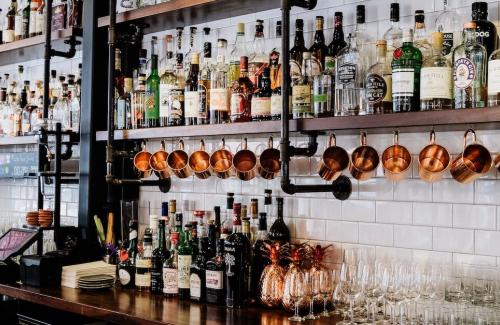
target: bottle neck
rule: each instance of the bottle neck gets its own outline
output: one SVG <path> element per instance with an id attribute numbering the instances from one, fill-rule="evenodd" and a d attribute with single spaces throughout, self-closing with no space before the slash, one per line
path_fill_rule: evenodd
<path id="1" fill-rule="evenodd" d="M 158 229 L 158 247 L 160 250 L 164 250 L 166 246 L 165 235 L 165 227 L 164 225 L 160 225 Z"/>
<path id="2" fill-rule="evenodd" d="M 304 47 L 305 45 L 304 37 L 303 35 L 303 31 L 301 30 L 297 30 L 294 42 L 294 46 L 297 47 Z"/>
<path id="3" fill-rule="evenodd" d="M 448 11 L 448 0 L 443 0 L 443 7 L 444 11 Z"/>
<path id="4" fill-rule="evenodd" d="M 464 32 L 464 43 L 475 43 L 476 41 L 476 31 L 473 29 L 465 29 Z"/>

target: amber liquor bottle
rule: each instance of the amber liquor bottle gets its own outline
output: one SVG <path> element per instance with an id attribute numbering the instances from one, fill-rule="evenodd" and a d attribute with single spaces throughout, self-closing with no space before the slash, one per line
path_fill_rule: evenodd
<path id="1" fill-rule="evenodd" d="M 230 101 L 231 113 L 231 122 L 235 123 L 238 122 L 246 122 L 251 121 L 252 118 L 251 111 L 252 93 L 253 95 L 254 87 L 252 82 L 248 76 L 248 57 L 242 56 L 240 59 L 240 76 L 238 80 L 233 82 L 231 86 L 231 97 Z"/>
<path id="2" fill-rule="evenodd" d="M 301 70 L 303 58 L 303 53 L 307 51 L 305 44 L 303 32 L 304 23 L 302 19 L 297 19 L 295 25 L 296 29 L 294 42 L 294 46 L 290 50 L 290 74 L 292 81 L 296 79 L 300 79 L 301 75 Z"/>
<path id="3" fill-rule="evenodd" d="M 206 290 L 206 302 L 221 305 L 225 305 L 225 275 L 224 246 L 224 239 L 219 239 L 217 242 L 217 249 L 216 256 L 206 262 L 206 272 L 205 276 Z"/>
<path id="4" fill-rule="evenodd" d="M 314 43 L 309 50 L 312 55 L 312 57 L 320 63 L 321 70 L 325 69 L 325 59 L 328 49 L 325 43 L 325 39 L 323 31 L 324 20 L 324 16 L 316 16 L 315 24 L 315 28 Z"/>
<path id="5" fill-rule="evenodd" d="M 262 77 L 260 80 L 260 86 L 258 90 L 254 93 L 252 97 L 251 108 L 251 115 L 253 121 L 260 121 L 271 120 L 271 98 L 272 92 L 271 87 L 270 72 L 270 68 L 265 68 L 263 72 Z"/>

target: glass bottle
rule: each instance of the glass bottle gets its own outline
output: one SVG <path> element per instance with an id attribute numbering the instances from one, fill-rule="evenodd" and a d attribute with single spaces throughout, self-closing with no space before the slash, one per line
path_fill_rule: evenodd
<path id="1" fill-rule="evenodd" d="M 221 219 L 221 210 L 220 206 L 214 206 L 214 222 L 215 232 L 215 236 L 217 239 L 221 238 L 221 232 L 222 228 Z"/>
<path id="2" fill-rule="evenodd" d="M 260 292 L 258 284 L 260 280 L 262 272 L 267 264 L 269 264 L 269 260 L 263 257 L 262 253 L 262 249 L 264 245 L 268 238 L 267 231 L 267 215 L 264 211 L 259 214 L 258 225 L 258 229 L 256 234 L 255 241 L 252 247 L 252 266 L 251 283 L 256 285 L 252 285 L 251 294 L 253 298 L 259 297 Z"/>
<path id="3" fill-rule="evenodd" d="M 448 4 L 449 0 L 443 0 L 443 10 L 436 19 L 435 25 L 438 32 L 443 32 L 443 55 L 450 59 L 451 59 L 451 55 L 452 49 L 462 43 L 462 37 L 464 21 L 464 17 L 457 13 L 457 11 L 449 8 Z"/>
<path id="4" fill-rule="evenodd" d="M 221 230 L 221 234 L 229 235 L 230 231 L 231 231 L 233 226 L 232 223 L 233 213 L 234 197 L 234 193 L 232 193 L 228 192 L 226 196 L 226 210 L 223 222 L 222 223 Z"/>
<path id="5" fill-rule="evenodd" d="M 135 267 L 130 258 L 126 250 L 123 247 L 119 252 L 119 263 L 117 267 L 118 280 L 122 288 L 135 288 Z"/>
<path id="6" fill-rule="evenodd" d="M 263 249 L 271 262 L 263 269 L 258 286 L 260 291 L 258 297 L 261 304 L 267 307 L 271 308 L 280 306 L 283 300 L 284 286 L 284 282 L 286 271 L 285 267 L 280 264 L 282 257 L 287 250 L 288 249 L 278 244 L 274 244 L 270 245 L 265 245 Z"/>
<path id="7" fill-rule="evenodd" d="M 74 132 L 79 133 L 80 119 L 80 109 L 81 105 L 79 95 L 78 97 L 77 89 L 74 84 L 74 80 L 72 85 L 68 85 L 72 87 L 70 99 L 70 129 Z M 128 100 L 128 108 L 126 111 L 126 123 L 125 128 L 131 128 L 131 121 L 130 98 L 130 94 L 133 88 L 133 82 L 132 78 L 125 78 L 124 82 L 124 91 L 128 91 L 129 102 Z M 127 83 L 128 81 L 128 85 L 125 85 Z"/>
<path id="8" fill-rule="evenodd" d="M 227 70 L 228 71 L 227 76 L 227 86 L 230 87 L 233 83 L 233 82 L 238 80 L 240 75 L 240 58 L 243 56 L 247 56 L 247 52 L 245 43 L 245 27 L 244 23 L 237 23 L 236 28 L 236 37 L 234 46 L 231 51 L 229 57 L 229 66 Z"/>
<path id="9" fill-rule="evenodd" d="M 290 73 L 292 85 L 298 82 L 299 79 L 302 79 L 302 69 L 303 53 L 307 51 L 304 40 L 303 29 L 304 23 L 302 19 L 296 19 L 295 26 L 296 30 L 295 33 L 294 46 L 290 50 Z"/>
<path id="10" fill-rule="evenodd" d="M 54 106 L 54 119 L 62 123 L 62 130 L 68 130 L 70 127 L 70 103 L 68 97 L 68 85 L 65 83 L 63 83 L 62 98 L 58 100 Z"/>
<path id="11" fill-rule="evenodd" d="M 205 269 L 207 260 L 208 238 L 206 237 L 200 237 L 199 242 L 199 248 L 200 250 L 195 261 L 191 266 L 190 271 L 190 296 L 191 300 L 200 302 L 204 302 L 206 295 L 205 291 L 206 287 L 206 282 Z"/>
<path id="12" fill-rule="evenodd" d="M 3 121 L 3 130 L 5 135 L 8 136 L 16 136 L 16 132 L 14 115 L 15 111 L 15 104 L 14 106 L 15 95 L 11 94 L 10 93 L 7 97 L 7 90 L 4 88 L 2 88 L 2 93 L 3 93 L 5 89 L 5 94 Z"/>
<path id="13" fill-rule="evenodd" d="M 129 232 L 128 245 L 127 250 L 128 256 L 132 264 L 135 264 L 136 257 L 138 253 L 138 223 L 136 219 L 131 219 L 129 223 Z"/>
<path id="14" fill-rule="evenodd" d="M 453 49 L 454 79 L 454 105 L 455 109 L 468 108 L 476 108 L 485 107 L 487 94 L 486 85 L 486 73 L 487 55 L 486 48 L 479 43 L 477 37 L 477 26 L 475 22 L 469 22 L 464 25 L 464 39 L 462 45 Z"/>
<path id="15" fill-rule="evenodd" d="M 477 42 L 485 47 L 487 52 L 488 57 L 497 49 L 498 45 L 498 39 L 497 30 L 495 24 L 488 20 L 488 2 L 474 2 L 472 5 L 472 19 L 476 24 L 476 32 Z"/>
<path id="16" fill-rule="evenodd" d="M 375 42 L 373 40 L 369 35 L 366 24 L 366 20 L 365 5 L 357 5 L 356 10 L 356 25 L 355 34 L 357 45 L 358 50 L 362 63 L 363 69 L 365 72 L 367 68 L 370 67 L 373 61 L 373 51 Z"/>
<path id="17" fill-rule="evenodd" d="M 49 88 L 49 92 L 50 102 L 54 103 L 56 102 L 59 95 L 58 92 L 58 87 L 57 74 L 56 70 L 51 70 L 50 75 Z M 116 56 L 117 52 L 115 50 L 115 71 L 116 69 Z M 115 80 L 115 87 L 117 87 L 116 78 Z"/>
<path id="18" fill-rule="evenodd" d="M 19 99 L 16 93 L 12 93 L 11 96 L 11 105 L 13 114 L 11 116 L 12 122 L 13 120 L 13 131 L 12 136 L 21 136 L 22 134 L 22 111 L 23 111 L 19 103 Z"/>
<path id="19" fill-rule="evenodd" d="M 29 22 L 28 31 L 29 29 L 29 37 L 33 37 L 37 35 L 36 32 L 36 17 L 39 5 L 40 6 L 41 1 L 37 0 L 31 0 L 30 3 Z"/>
<path id="20" fill-rule="evenodd" d="M 165 262 L 163 266 L 163 283 L 164 285 L 163 290 L 163 294 L 167 297 L 174 297 L 178 295 L 178 256 L 179 232 L 172 232 L 170 236 L 171 246 L 169 257 Z"/>
<path id="21" fill-rule="evenodd" d="M 233 229 L 233 233 L 226 238 L 224 245 L 226 272 L 226 307 L 232 308 L 237 307 L 242 307 L 245 303 L 249 295 L 248 288 L 249 288 L 248 284 L 250 272 L 250 265 L 251 252 L 250 243 L 247 237 L 242 234 L 241 217 L 240 219 L 241 208 L 241 204 L 235 202 L 234 206 Z"/>
<path id="22" fill-rule="evenodd" d="M 307 52 L 303 52 L 303 58 L 300 78 L 292 79 L 292 111 L 294 119 L 305 118 L 313 118 L 311 106 L 312 103 L 311 92 L 313 84 L 313 75 L 312 68 L 311 53 L 306 51 Z"/>
<path id="23" fill-rule="evenodd" d="M 197 226 L 198 221 L 191 221 L 190 228 L 190 235 L 189 244 L 191 247 L 192 255 L 192 259 L 194 262 L 197 258 L 199 254 L 200 250 L 198 237 Z"/>
<path id="24" fill-rule="evenodd" d="M 290 231 L 284 221 L 283 216 L 283 198 L 277 196 L 276 200 L 277 204 L 277 217 L 272 225 L 269 230 L 268 237 L 269 240 L 279 242 L 282 244 L 289 243 L 291 239 Z"/>
<path id="25" fill-rule="evenodd" d="M 413 44 L 413 29 L 405 29 L 403 35 L 403 42 L 402 46 L 394 51 L 392 63 L 392 78 L 393 84 L 392 88 L 393 96 L 393 112 L 397 112 L 418 111 L 420 107 L 420 72 L 422 64 L 422 53 Z"/>
<path id="26" fill-rule="evenodd" d="M 263 72 L 262 77 L 260 80 L 260 86 L 252 96 L 251 107 L 251 115 L 253 121 L 263 121 L 271 119 L 271 98 L 272 92 L 271 87 L 270 72 L 270 68 L 266 67 Z"/>
<path id="27" fill-rule="evenodd" d="M 25 80 L 24 85 L 25 85 L 21 93 L 20 108 L 22 108 L 21 125 L 21 135 L 29 135 L 31 132 L 31 118 L 32 106 L 28 104 L 28 98 L 27 98 L 30 87 L 30 82 Z"/>
<path id="28" fill-rule="evenodd" d="M 185 103 L 185 91 L 187 88 L 183 70 L 179 68 L 182 64 L 177 60 L 176 70 L 173 76 L 170 67 L 168 73 L 166 70 L 165 80 L 165 84 L 163 84 L 163 90 L 162 94 L 166 94 L 163 98 L 162 103 L 164 106 L 164 113 L 166 109 L 167 121 L 167 126 L 177 126 L 184 125 Z M 190 59 L 199 61 L 198 57 Z M 194 69 L 197 69 L 197 63 Z M 197 79 L 197 70 L 196 75 L 195 79 Z M 188 65 L 191 69 L 191 64 Z M 176 58 L 179 60 L 180 56 Z M 196 52 L 195 55 L 199 55 Z"/>
<path id="29" fill-rule="evenodd" d="M 46 29 L 45 22 L 45 17 L 46 13 L 45 6 L 45 2 L 46 1 L 42 0 L 39 5 L 36 17 L 36 33 L 37 35 L 41 35 L 45 33 L 45 27 Z"/>
<path id="30" fill-rule="evenodd" d="M 314 77 L 313 82 L 313 92 L 312 96 L 314 117 L 326 117 L 334 115 L 334 90 L 335 86 L 334 75 L 335 71 L 331 64 L 327 64 L 325 68 L 321 74 Z"/>
<path id="31" fill-rule="evenodd" d="M 281 76 L 281 45 L 282 29 L 282 25 L 281 21 L 277 21 L 276 26 L 276 36 L 275 47 L 270 54 L 269 59 L 270 73 L 272 94 L 271 97 L 271 119 L 276 120 L 281 120 L 281 111 L 282 107 L 281 98 L 281 85 L 282 81 Z"/>
<path id="32" fill-rule="evenodd" d="M 130 77 L 125 77 L 124 80 L 124 91 L 123 95 L 116 99 L 116 118 L 115 125 L 116 129 L 127 129 L 131 128 L 131 94 L 133 86 L 133 79 Z M 74 113 L 72 109 L 72 115 L 75 119 L 79 117 L 79 111 Z M 77 130 L 73 130 L 78 133 L 78 128 Z M 73 107 L 73 103 L 71 106 Z"/>
<path id="33" fill-rule="evenodd" d="M 17 3 L 15 0 L 11 0 L 11 2 L 6 13 L 5 28 L 3 29 L 3 33 L 2 38 L 4 43 L 9 43 L 14 42 L 15 38 L 15 21 L 17 9 Z"/>
<path id="34" fill-rule="evenodd" d="M 314 42 L 312 46 L 310 47 L 309 52 L 311 52 L 312 58 L 318 62 L 320 66 L 322 72 L 325 67 L 325 58 L 327 54 L 328 49 L 325 43 L 325 39 L 323 31 L 324 21 L 324 16 L 316 16 L 315 21 L 315 29 Z"/>
<path id="35" fill-rule="evenodd" d="M 231 114 L 230 118 L 232 123 L 241 122 L 246 122 L 251 121 L 252 117 L 251 112 L 252 95 L 254 91 L 254 87 L 252 82 L 248 76 L 248 58 L 244 56 L 240 58 L 240 78 L 236 81 L 232 83 L 231 88 L 231 96 L 230 100 Z"/>
<path id="36" fill-rule="evenodd" d="M 207 236 L 208 240 L 207 257 L 209 259 L 215 256 L 216 254 L 217 236 L 217 232 L 215 224 L 213 219 L 209 219 L 207 223 Z"/>
<path id="37" fill-rule="evenodd" d="M 366 110 L 367 114 L 375 114 L 392 113 L 392 71 L 390 66 L 387 61 L 387 43 L 384 39 L 377 42 L 377 62 L 368 69 L 365 81 Z"/>
<path id="38" fill-rule="evenodd" d="M 169 253 L 166 249 L 165 224 L 165 219 L 160 219 L 158 225 L 158 243 L 157 247 L 153 250 L 152 255 L 151 262 L 152 266 L 151 271 L 151 293 L 156 294 L 162 294 L 164 289 L 163 276 L 163 270 L 165 261 L 169 258 Z"/>
<path id="39" fill-rule="evenodd" d="M 258 229 L 259 219 L 258 203 L 258 199 L 251 198 L 250 210 L 251 222 L 250 228 L 252 236 L 251 237 L 251 244 L 253 245 L 255 242 Z"/>
<path id="40" fill-rule="evenodd" d="M 158 56 L 154 54 L 151 57 L 151 71 L 146 83 L 145 118 L 145 122 L 147 127 L 159 127 L 159 118 L 160 86 L 160 78 L 158 74 Z"/>
<path id="41" fill-rule="evenodd" d="M 221 305 L 225 305 L 225 274 L 224 245 L 225 242 L 224 239 L 218 239 L 217 242 L 216 255 L 212 258 L 206 262 L 205 280 L 206 286 L 206 302 Z"/>
<path id="42" fill-rule="evenodd" d="M 189 236 L 188 231 L 184 230 L 181 234 L 181 239 L 180 243 L 178 247 L 178 286 L 179 290 L 178 294 L 179 298 L 185 300 L 190 298 L 190 267 L 192 263 L 192 249 L 189 243 Z"/>
<path id="43" fill-rule="evenodd" d="M 400 7 L 399 3 L 391 3 L 390 8 L 390 17 L 391 27 L 383 34 L 383 39 L 387 41 L 387 50 L 388 62 L 392 62 L 394 51 L 402 46 L 403 36 L 403 30 L 399 27 L 400 17 Z"/>
<path id="44" fill-rule="evenodd" d="M 20 0 L 20 3 L 16 12 L 14 20 L 14 40 L 17 41 L 22 39 L 23 18 L 23 7 L 24 5 L 23 0 Z"/>
<path id="45" fill-rule="evenodd" d="M 189 42 L 189 46 L 188 50 L 185 54 L 184 56 L 185 60 L 184 65 L 184 77 L 187 79 L 189 75 L 192 56 L 193 53 L 197 53 L 199 59 L 199 53 L 198 53 L 196 48 L 195 47 L 195 43 L 197 31 L 197 27 L 190 27 Z M 199 65 L 199 60 L 198 63 Z"/>
<path id="46" fill-rule="evenodd" d="M 249 78 L 253 84 L 253 88 L 256 89 L 260 86 L 260 79 L 263 73 L 263 69 L 267 67 L 269 63 L 269 57 L 266 53 L 265 41 L 264 36 L 264 29 L 263 20 L 256 20 L 255 33 L 253 44 L 254 48 L 252 54 L 248 58 L 248 68 Z M 240 73 L 241 76 L 241 70 Z"/>
<path id="47" fill-rule="evenodd" d="M 198 112 L 196 122 L 196 124 L 201 125 L 208 124 L 210 120 L 209 121 L 210 86 L 210 82 L 212 71 L 213 62 L 212 61 L 212 44 L 210 40 L 210 28 L 206 27 L 202 30 L 204 30 L 204 35 L 203 54 L 204 52 L 203 63 L 199 74 L 198 81 L 198 97 L 199 101 L 198 108 Z"/>
<path id="48" fill-rule="evenodd" d="M 183 32 L 184 28 L 182 27 L 176 27 L 176 51 L 174 55 L 176 64 L 175 70 L 179 71 L 179 74 L 183 74 L 184 64 L 184 55 L 182 46 L 183 46 L 182 40 L 183 38 Z"/>
<path id="49" fill-rule="evenodd" d="M 32 0 L 27 0 L 23 6 L 21 6 L 22 14 L 22 39 L 25 39 L 29 37 L 30 17 L 31 6 L 30 1 Z"/>
<path id="50" fill-rule="evenodd" d="M 229 107 L 228 90 L 225 88 L 228 83 L 228 69 L 225 60 L 227 41 L 224 39 L 218 39 L 218 48 L 217 63 L 211 77 L 209 97 L 210 97 L 210 124 L 216 124 L 227 123 L 229 119 Z"/>
<path id="51" fill-rule="evenodd" d="M 430 57 L 423 62 L 421 73 L 421 87 L 420 91 L 421 103 L 421 110 L 436 110 L 451 109 L 453 101 L 452 66 L 451 64 L 443 54 L 444 34 L 441 32 L 434 32 L 432 35 L 432 43 L 434 55 Z"/>
<path id="52" fill-rule="evenodd" d="M 250 218 L 248 217 L 243 217 L 243 212 L 242 214 L 242 219 L 241 217 L 242 223 L 242 234 L 247 237 L 250 243 L 251 241 L 251 237 L 250 222 Z M 243 210 L 243 209 L 244 205 L 242 208 L 242 212 Z"/>
<path id="53" fill-rule="evenodd" d="M 325 58 L 325 68 L 331 71 L 335 71 L 335 59 L 340 51 L 345 48 L 347 44 L 344 39 L 343 24 L 343 16 L 342 12 L 335 12 L 334 21 L 333 41 L 329 45 L 327 54 Z"/>
<path id="54" fill-rule="evenodd" d="M 424 60 L 428 58 L 432 55 L 432 47 L 428 39 L 428 34 L 425 25 L 425 15 L 423 10 L 415 10 L 415 19 L 414 40 L 413 42 L 415 47 L 419 49 L 422 54 Z"/>
<path id="55" fill-rule="evenodd" d="M 152 239 L 151 234 L 146 231 L 144 235 L 143 243 L 139 247 L 139 252 L 135 264 L 136 268 L 135 281 L 136 289 L 139 291 L 149 291 L 151 286 L 151 260 L 152 248 L 151 250 L 152 243 Z"/>
<path id="56" fill-rule="evenodd" d="M 335 68 L 336 66 L 335 81 L 335 103 L 336 115 L 348 116 L 351 115 L 365 115 L 366 104 L 362 94 L 364 86 L 365 73 L 358 49 L 356 39 L 350 34 L 348 38 L 349 40 L 347 47 L 340 51 L 336 59 Z"/>

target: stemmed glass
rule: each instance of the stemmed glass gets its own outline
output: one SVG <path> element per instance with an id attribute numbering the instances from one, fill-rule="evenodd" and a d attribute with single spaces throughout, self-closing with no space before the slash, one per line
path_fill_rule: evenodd
<path id="1" fill-rule="evenodd" d="M 384 296 L 386 289 L 384 285 L 384 280 L 388 275 L 388 271 L 384 264 L 380 262 L 375 262 L 375 265 L 367 265 L 367 282 L 365 287 L 364 294 L 368 304 L 367 309 L 368 319 L 373 322 L 377 321 L 377 304 L 380 299 Z"/>
<path id="2" fill-rule="evenodd" d="M 389 276 L 385 278 L 386 284 L 385 283 L 386 291 L 384 297 L 387 303 L 389 304 L 391 312 L 391 320 L 393 324 L 396 324 L 395 313 L 395 307 L 405 300 L 405 275 L 404 268 L 401 264 L 397 264 L 392 266 Z"/>
<path id="3" fill-rule="evenodd" d="M 335 270 L 325 269 L 318 270 L 319 275 L 318 277 L 319 291 L 322 296 L 323 300 L 323 311 L 320 315 L 324 317 L 330 317 L 330 313 L 327 310 L 327 302 L 329 294 L 332 292 L 333 286 L 333 280 L 335 276 Z"/>
<path id="4" fill-rule="evenodd" d="M 421 267 L 417 264 L 410 264 L 405 267 L 406 290 L 405 295 L 407 306 L 407 311 L 411 308 L 417 309 L 417 301 L 420 297 L 422 291 L 423 285 L 423 273 Z M 401 311 L 401 317 L 403 317 L 403 313 Z M 409 318 L 409 312 L 407 312 L 407 315 Z"/>
<path id="5" fill-rule="evenodd" d="M 319 272 L 314 270 L 306 273 L 305 276 L 306 294 L 305 294 L 309 299 L 310 302 L 309 307 L 309 314 L 303 318 L 307 320 L 313 320 L 319 318 L 319 316 L 315 316 L 313 311 L 314 307 L 314 299 L 319 293 L 319 283 L 318 278 Z"/>
<path id="6" fill-rule="evenodd" d="M 354 303 L 355 301 L 363 291 L 363 281 L 365 269 L 363 263 L 359 262 L 355 264 L 344 263 L 341 268 L 341 273 L 340 275 L 342 292 L 349 298 L 349 309 L 350 321 L 348 322 L 343 321 L 338 323 L 343 325 L 354 324 Z"/>
<path id="7" fill-rule="evenodd" d="M 294 300 L 295 306 L 295 312 L 294 316 L 289 317 L 287 320 L 301 322 L 305 319 L 299 315 L 299 303 L 303 298 L 306 292 L 306 278 L 304 272 L 300 270 L 297 270 L 291 274 L 290 285 L 290 297 Z"/>

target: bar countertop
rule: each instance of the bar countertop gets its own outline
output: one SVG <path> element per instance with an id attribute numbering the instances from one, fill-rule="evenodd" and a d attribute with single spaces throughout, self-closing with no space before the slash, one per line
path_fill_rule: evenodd
<path id="1" fill-rule="evenodd" d="M 292 324 L 334 324 L 336 319 L 332 318 L 321 318 L 317 320 L 298 323 L 288 321 L 289 314 L 280 309 L 266 309 L 259 307 L 247 307 L 239 309 L 228 309 L 224 307 L 207 304 L 202 304 L 186 301 L 180 301 L 175 298 L 166 298 L 160 295 L 151 295 L 147 293 L 141 293 L 135 290 L 128 290 L 122 289 L 117 286 L 113 289 L 102 291 L 92 292 L 64 287 L 52 288 L 39 288 L 20 285 L 0 285 L 0 293 L 17 299 L 39 304 L 85 316 L 121 324 L 251 324 L 267 324 L 271 325 Z"/>

